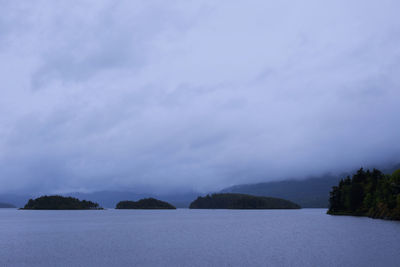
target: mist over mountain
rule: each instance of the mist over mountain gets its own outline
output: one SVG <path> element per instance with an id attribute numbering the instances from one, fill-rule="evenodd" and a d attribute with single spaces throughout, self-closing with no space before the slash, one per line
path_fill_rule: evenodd
<path id="1" fill-rule="evenodd" d="M 329 194 L 333 186 L 336 186 L 340 180 L 352 175 L 356 171 L 343 172 L 339 175 L 326 174 L 320 177 L 312 177 L 305 179 L 297 179 L 299 180 L 290 179 L 279 181 L 250 184 L 237 185 L 223 189 L 221 192 L 226 193 L 240 193 L 261 196 L 265 196 L 283 198 L 294 202 L 305 208 L 329 208 Z M 400 164 L 396 164 L 392 165 L 387 165 L 382 168 L 384 174 L 390 174 L 394 171 L 400 168 Z M 366 169 L 375 167 L 380 168 L 377 166 L 365 166 Z"/>
<path id="2" fill-rule="evenodd" d="M 400 107 L 400 37 L 399 2 L 394 0 L 370 1 L 324 1 L 310 0 L 306 3 L 289 1 L 197 1 L 116 1 L 104 0 L 79 2 L 39 0 L 35 1 L 2 1 L 0 12 L 0 89 L 0 193 L 16 192 L 26 194 L 113 191 L 136 191 L 162 194 L 169 191 L 196 192 L 212 192 L 233 185 L 322 176 L 327 171 L 334 174 L 368 165 L 381 165 L 400 159 L 400 125 L 399 121 Z"/>
<path id="3" fill-rule="evenodd" d="M 237 193 L 248 194 L 258 196 L 265 196 L 283 198 L 294 202 L 305 208 L 327 208 L 329 204 L 329 193 L 332 187 L 339 182 L 340 178 L 336 176 L 324 176 L 326 177 L 315 178 L 311 178 L 303 180 L 290 180 L 262 183 L 238 185 L 224 189 L 220 192 L 227 193 Z"/>
<path id="4" fill-rule="evenodd" d="M 16 208 L 14 205 L 7 203 L 0 202 L 0 208 Z"/>
<path id="5" fill-rule="evenodd" d="M 201 195 L 216 193 L 239 193 L 260 196 L 283 198 L 294 202 L 305 208 L 328 208 L 329 193 L 333 186 L 337 185 L 339 180 L 351 175 L 356 170 L 351 170 L 337 175 L 327 174 L 320 177 L 311 177 L 300 179 L 285 179 L 281 181 L 265 182 L 250 184 L 240 184 L 232 186 L 216 191 L 199 192 L 193 191 L 173 191 L 162 193 L 148 189 L 150 188 L 133 191 L 99 191 L 83 193 L 84 192 L 72 192 L 62 193 L 61 195 L 74 197 L 80 199 L 88 200 L 99 203 L 102 207 L 109 208 L 114 208 L 119 201 L 130 200 L 137 200 L 145 198 L 157 198 L 169 202 L 178 208 L 187 208 L 191 202 Z M 35 198 L 41 195 L 50 194 L 49 192 L 31 194 L 27 193 L 23 194 L 0 194 L 0 202 L 11 203 L 18 207 L 23 207 L 30 198 Z M 398 164 L 392 164 L 381 166 L 368 166 L 364 168 L 372 168 L 376 167 L 384 171 L 384 173 L 389 174 L 400 168 L 400 163 Z"/>

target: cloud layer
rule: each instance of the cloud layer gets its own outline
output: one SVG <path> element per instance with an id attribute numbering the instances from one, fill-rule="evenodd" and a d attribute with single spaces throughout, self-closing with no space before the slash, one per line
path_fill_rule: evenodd
<path id="1" fill-rule="evenodd" d="M 382 164 L 400 160 L 400 25 L 398 1 L 344 1 L 324 2 L 313 0 L 299 2 L 287 1 L 187 1 L 66 1 L 1 1 L 0 22 L 0 192 L 19 191 L 51 192 L 151 188 L 159 190 L 214 190 L 228 185 L 320 174 L 329 171 L 338 172 L 369 164 Z"/>

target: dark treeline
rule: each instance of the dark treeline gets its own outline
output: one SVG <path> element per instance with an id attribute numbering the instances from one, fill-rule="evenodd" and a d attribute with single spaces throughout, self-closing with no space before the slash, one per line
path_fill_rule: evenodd
<path id="1" fill-rule="evenodd" d="M 203 197 L 199 197 L 194 201 L 190 205 L 189 209 L 300 209 L 300 206 L 290 201 L 278 198 L 255 196 L 243 194 L 222 193 L 214 194 Z"/>
<path id="2" fill-rule="evenodd" d="M 57 195 L 53 196 L 44 196 L 34 199 L 30 199 L 23 209 L 44 210 L 79 210 L 102 209 L 99 204 L 91 201 L 82 200 L 82 201 L 76 198 L 60 196 Z"/>
<path id="3" fill-rule="evenodd" d="M 374 218 L 390 219 L 395 220 L 400 220 L 400 169 L 396 171 L 391 175 L 386 175 L 376 169 L 366 171 L 362 168 L 350 178 L 349 176 L 340 181 L 338 186 L 334 186 L 330 194 L 330 207 L 327 214 L 338 215 L 349 215 L 368 216 Z"/>
<path id="4" fill-rule="evenodd" d="M 176 207 L 167 202 L 166 202 L 152 198 L 146 198 L 138 201 L 121 201 L 116 205 L 116 209 L 176 209 Z"/>

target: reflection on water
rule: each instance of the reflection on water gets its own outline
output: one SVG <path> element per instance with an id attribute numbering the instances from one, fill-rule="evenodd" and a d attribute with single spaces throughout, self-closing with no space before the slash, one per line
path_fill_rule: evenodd
<path id="1" fill-rule="evenodd" d="M 324 209 L 282 210 L 189 210 L 185 209 L 156 211 L 136 210 L 70 211 L 27 211 L 0 209 L 0 266 L 237 266 L 399 266 L 400 258 L 400 223 L 366 218 L 326 215 Z"/>

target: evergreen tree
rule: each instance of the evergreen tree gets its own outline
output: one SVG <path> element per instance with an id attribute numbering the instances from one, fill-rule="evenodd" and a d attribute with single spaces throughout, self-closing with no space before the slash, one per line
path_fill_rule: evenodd
<path id="1" fill-rule="evenodd" d="M 363 167 L 350 178 L 349 176 L 339 182 L 339 185 L 333 187 L 330 193 L 330 207 L 328 211 L 329 214 L 343 214 L 369 216 L 375 218 L 382 218 L 387 219 L 400 220 L 400 169 L 396 171 L 391 175 L 385 175 L 380 171 L 376 169 L 364 171 Z"/>

